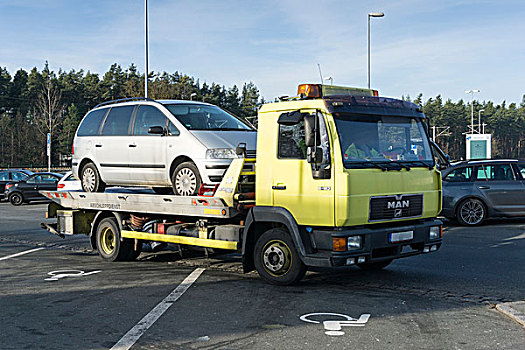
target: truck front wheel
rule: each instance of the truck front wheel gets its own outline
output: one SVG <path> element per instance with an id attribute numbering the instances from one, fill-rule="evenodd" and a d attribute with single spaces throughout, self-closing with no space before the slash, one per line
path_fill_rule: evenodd
<path id="1" fill-rule="evenodd" d="M 307 269 L 299 257 L 298 253 L 290 236 L 285 230 L 277 229 L 271 229 L 263 233 L 258 239 L 255 245 L 254 252 L 254 265 L 259 275 L 266 281 L 271 284 L 280 285 L 290 285 L 295 283 L 304 277 Z"/>
<path id="2" fill-rule="evenodd" d="M 133 241 L 128 239 L 121 241 L 120 230 L 116 218 L 105 218 L 99 223 L 96 233 L 97 250 L 102 258 L 107 261 L 117 261 L 126 260 L 131 254 L 133 250 Z"/>

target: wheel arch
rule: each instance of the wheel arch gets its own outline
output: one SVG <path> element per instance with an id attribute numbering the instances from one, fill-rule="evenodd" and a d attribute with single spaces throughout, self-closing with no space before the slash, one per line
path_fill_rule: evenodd
<path id="1" fill-rule="evenodd" d="M 78 176 L 80 180 L 81 178 L 82 170 L 86 164 L 90 163 L 94 164 L 94 165 L 98 172 L 100 178 L 104 183 L 105 181 L 105 179 L 101 171 L 100 172 L 100 168 L 95 161 L 90 158 L 85 158 L 79 163 L 78 168 Z"/>
<path id="2" fill-rule="evenodd" d="M 172 162 L 169 169 L 169 178 L 171 181 L 171 178 L 177 166 L 183 163 L 188 161 L 191 162 L 197 166 L 195 162 L 189 157 L 184 155 L 179 155 L 181 156 L 176 157 Z"/>
<path id="3" fill-rule="evenodd" d="M 247 216 L 242 242 L 242 251 L 243 269 L 245 273 L 255 269 L 253 258 L 255 243 L 261 234 L 272 228 L 282 228 L 287 231 L 292 239 L 302 261 L 305 262 L 307 251 L 310 247 L 307 238 L 302 236 L 296 221 L 289 211 L 281 207 L 271 207 L 259 206 L 251 209 Z"/>

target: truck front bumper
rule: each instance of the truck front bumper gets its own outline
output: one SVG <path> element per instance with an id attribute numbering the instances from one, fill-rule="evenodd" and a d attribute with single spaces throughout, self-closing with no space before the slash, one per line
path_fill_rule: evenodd
<path id="1" fill-rule="evenodd" d="M 426 219 L 408 224 L 392 225 L 374 225 L 373 227 L 345 228 L 330 230 L 315 230 L 311 231 L 312 244 L 315 252 L 306 255 L 304 262 L 310 266 L 328 266 L 332 267 L 371 263 L 422 254 L 436 251 L 440 248 L 442 241 L 442 221 L 435 219 Z M 334 239 L 342 239 L 346 243 L 350 237 L 360 236 L 360 246 L 353 249 L 347 245 L 345 251 L 334 251 L 333 246 Z M 435 233 L 437 229 L 433 229 L 434 237 L 430 235 L 431 227 L 439 227 L 439 234 L 435 238 Z"/>

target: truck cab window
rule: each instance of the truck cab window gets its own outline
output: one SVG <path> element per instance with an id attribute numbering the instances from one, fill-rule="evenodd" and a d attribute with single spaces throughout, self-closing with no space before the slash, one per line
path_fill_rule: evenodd
<path id="1" fill-rule="evenodd" d="M 304 119 L 298 123 L 294 125 L 279 125 L 278 148 L 278 159 L 306 159 L 306 151 L 305 136 Z"/>

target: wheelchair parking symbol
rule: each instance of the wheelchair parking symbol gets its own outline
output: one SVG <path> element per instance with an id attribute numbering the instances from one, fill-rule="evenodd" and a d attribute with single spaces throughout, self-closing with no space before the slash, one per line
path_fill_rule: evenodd
<path id="1" fill-rule="evenodd" d="M 101 270 L 93 271 L 89 272 L 85 272 L 81 270 L 59 270 L 55 271 L 53 271 L 48 273 L 48 275 L 52 276 L 43 280 L 48 281 L 56 281 L 63 278 L 70 277 L 78 277 L 90 275 L 95 274 L 101 272 Z"/>
<path id="2" fill-rule="evenodd" d="M 325 329 L 325 334 L 331 336 L 342 336 L 346 332 L 342 331 L 342 327 L 363 327 L 368 321 L 371 315 L 369 314 L 363 314 L 357 319 L 351 317 L 347 315 L 335 313 L 310 313 L 300 317 L 301 321 L 318 324 L 322 322 L 313 319 L 311 318 L 318 316 L 324 316 L 327 318 L 331 318 L 338 317 L 346 319 L 344 320 L 330 320 L 323 321 L 323 325 Z"/>

